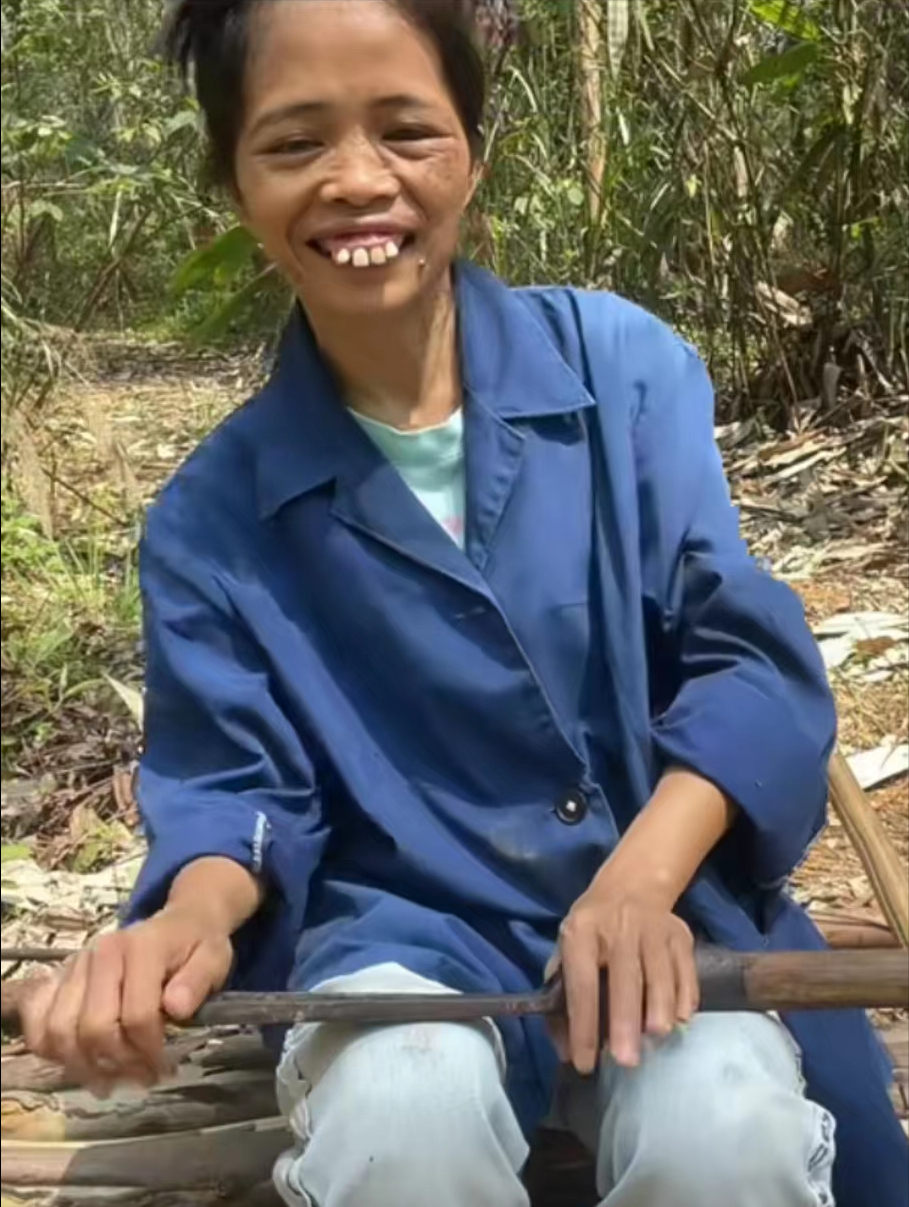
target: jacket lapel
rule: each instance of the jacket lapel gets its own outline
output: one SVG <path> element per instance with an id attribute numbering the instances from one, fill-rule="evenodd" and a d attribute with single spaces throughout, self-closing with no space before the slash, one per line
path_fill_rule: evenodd
<path id="1" fill-rule="evenodd" d="M 335 518 L 427 569 L 455 580 L 473 591 L 489 598 L 489 590 L 482 576 L 457 545 L 416 498 L 396 470 L 376 449 L 375 456 L 364 457 L 363 472 L 356 473 L 350 464 L 337 482 L 332 512 Z M 364 442 L 370 439 L 361 433 Z"/>
<path id="2" fill-rule="evenodd" d="M 535 420 L 573 413 L 595 404 L 523 296 L 480 269 L 464 264 L 457 267 L 456 275 L 462 374 L 466 397 L 465 424 L 467 490 L 467 554 L 475 566 L 482 571 L 488 561 L 501 520 L 519 478 L 527 452 L 526 426 Z"/>
<path id="3" fill-rule="evenodd" d="M 499 525 L 521 471 L 527 441 L 520 428 L 537 417 L 563 414 L 593 405 L 593 401 L 522 297 L 479 269 L 459 264 L 455 275 L 465 407 L 467 495 L 466 556 L 438 525 L 346 409 L 338 384 L 323 358 L 301 309 L 296 310 L 284 336 L 274 376 L 256 401 L 256 469 L 260 514 L 266 521 L 286 505 L 317 488 L 333 484 L 333 517 L 428 569 L 455 580 L 488 598 L 490 593 L 483 574 Z"/>

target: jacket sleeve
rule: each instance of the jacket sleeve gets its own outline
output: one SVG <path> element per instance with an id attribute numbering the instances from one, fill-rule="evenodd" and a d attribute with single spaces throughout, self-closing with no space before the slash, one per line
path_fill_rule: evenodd
<path id="1" fill-rule="evenodd" d="M 820 655 L 796 594 L 759 568 L 744 547 L 713 432 L 713 394 L 705 367 L 689 346 L 665 332 L 665 353 L 650 361 L 654 368 L 640 397 L 635 433 L 645 597 L 669 670 L 652 732 L 663 765 L 684 764 L 718 785 L 743 811 L 737 836 L 747 853 L 747 874 L 762 886 L 777 884 L 793 870 L 824 823 L 827 794 L 827 765 L 835 737 L 835 712 Z"/>
<path id="2" fill-rule="evenodd" d="M 140 558 L 146 653 L 145 739 L 138 780 L 138 804 L 150 850 L 127 911 L 127 923 L 143 919 L 164 905 L 172 880 L 185 865 L 205 855 L 230 858 L 264 879 L 268 896 L 261 912 L 235 938 L 237 958 L 232 984 L 253 988 L 283 988 L 290 966 L 294 940 L 302 927 L 309 878 L 322 856 L 324 833 L 313 768 L 297 733 L 275 698 L 267 666 L 234 610 L 210 559 L 184 546 L 181 526 L 152 511 Z"/>

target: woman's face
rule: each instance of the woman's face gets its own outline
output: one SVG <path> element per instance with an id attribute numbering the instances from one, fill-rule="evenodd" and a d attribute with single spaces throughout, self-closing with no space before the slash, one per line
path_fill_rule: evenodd
<path id="1" fill-rule="evenodd" d="M 475 175 L 469 144 L 432 44 L 385 0 L 283 0 L 256 6 L 246 78 L 245 116 L 237 147 L 236 180 L 244 220 L 310 311 L 353 315 L 395 310 L 418 302 L 443 280 L 456 250 L 461 217 L 473 191 Z"/>

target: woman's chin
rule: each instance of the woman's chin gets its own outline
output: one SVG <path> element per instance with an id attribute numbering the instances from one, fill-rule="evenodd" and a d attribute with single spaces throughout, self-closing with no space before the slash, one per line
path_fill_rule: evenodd
<path id="1" fill-rule="evenodd" d="M 405 310 L 417 304 L 426 291 L 426 283 L 419 265 L 408 257 L 408 262 L 396 262 L 381 266 L 360 268 L 330 264 L 320 267 L 317 281 L 314 273 L 305 273 L 298 292 L 305 306 L 310 298 L 314 309 L 353 316 L 376 315 Z"/>

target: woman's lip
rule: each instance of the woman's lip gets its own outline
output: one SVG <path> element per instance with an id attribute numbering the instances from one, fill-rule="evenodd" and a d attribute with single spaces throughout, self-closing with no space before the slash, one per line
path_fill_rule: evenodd
<path id="1" fill-rule="evenodd" d="M 319 253 L 339 267 L 345 268 L 349 266 L 357 268 L 382 267 L 396 259 L 411 241 L 413 237 L 398 230 L 381 230 L 377 228 L 367 231 L 347 232 L 310 240 L 311 244 Z"/>
<path id="2" fill-rule="evenodd" d="M 396 228 L 372 228 L 367 230 L 354 230 L 339 232 L 325 236 L 317 236 L 310 241 L 332 254 L 344 248 L 352 252 L 358 247 L 370 248 L 376 246 L 384 246 L 389 243 L 395 243 L 399 249 L 408 237 L 408 233 Z"/>

